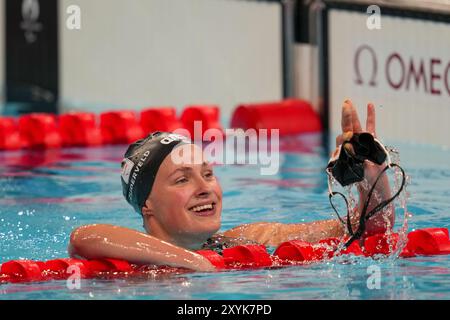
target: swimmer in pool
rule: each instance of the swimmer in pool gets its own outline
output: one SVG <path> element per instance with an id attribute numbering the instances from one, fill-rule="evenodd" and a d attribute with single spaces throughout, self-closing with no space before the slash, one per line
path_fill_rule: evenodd
<path id="1" fill-rule="evenodd" d="M 220 234 L 216 234 L 221 225 L 222 193 L 220 185 L 214 174 L 212 165 L 204 161 L 201 148 L 173 134 L 156 132 L 129 146 L 122 164 L 122 185 L 125 198 L 142 217 L 145 232 L 107 224 L 95 224 L 78 227 L 72 232 L 68 250 L 71 257 L 90 259 L 107 257 L 121 259 L 138 264 L 166 265 L 186 268 L 198 271 L 212 271 L 216 268 L 205 258 L 194 251 L 204 248 L 220 250 L 224 247 L 242 244 L 257 243 L 275 247 L 282 242 L 295 239 L 311 242 L 315 242 L 328 237 L 341 237 L 347 233 L 347 228 L 337 218 L 309 223 L 297 223 L 289 224 L 266 222 L 250 223 L 237 226 Z M 363 132 L 356 109 L 349 99 L 343 103 L 341 124 L 343 132 L 336 139 L 337 148 L 353 134 Z M 384 232 L 394 224 L 394 210 L 391 204 L 383 213 L 372 217 L 366 224 L 365 235 Z M 382 196 L 370 201 L 369 208 L 377 206 L 378 202 L 391 197 L 391 192 L 387 176 L 383 174 L 375 190 Z M 365 161 L 364 166 L 366 178 L 371 186 L 382 170 L 382 166 Z M 359 204 L 350 217 L 352 224 L 357 226 L 360 212 L 367 196 L 368 191 L 358 186 Z M 375 136 L 375 110 L 373 104 L 368 104 L 367 111 L 366 132 Z M 184 164 L 174 160 L 174 152 L 179 156 L 193 160 Z"/>

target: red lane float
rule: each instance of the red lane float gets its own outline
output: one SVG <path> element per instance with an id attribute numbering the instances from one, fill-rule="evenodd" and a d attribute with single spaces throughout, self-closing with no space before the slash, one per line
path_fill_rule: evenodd
<path id="1" fill-rule="evenodd" d="M 364 252 L 357 242 L 353 242 L 349 247 L 340 251 L 336 252 L 336 250 L 341 243 L 339 239 L 335 238 L 330 238 L 321 240 L 317 243 L 313 244 L 299 240 L 294 240 L 282 243 L 277 248 L 274 253 L 274 256 L 278 257 L 283 264 L 292 264 L 292 262 L 312 262 L 326 259 L 330 259 L 336 255 L 345 255 L 350 254 L 360 256 L 364 255 Z"/>
<path id="2" fill-rule="evenodd" d="M 0 284 L 9 282 L 13 282 L 10 280 L 12 280 L 10 276 L 7 274 L 1 274 L 0 272 Z"/>
<path id="3" fill-rule="evenodd" d="M 131 110 L 118 110 L 100 113 L 100 121 L 96 121 L 97 115 L 87 112 L 71 112 L 57 116 L 53 114 L 41 113 L 33 113 L 21 116 L 17 119 L 5 117 L 0 119 L 0 150 L 11 150 L 23 148 L 51 148 L 81 146 L 94 146 L 104 144 L 128 144 L 154 131 L 173 131 L 180 128 L 185 129 L 190 133 L 192 139 L 204 139 L 208 141 L 210 137 L 204 137 L 205 132 L 209 129 L 217 129 L 224 135 L 224 131 L 220 123 L 220 108 L 215 105 L 192 105 L 185 108 L 180 118 L 176 118 L 176 111 L 173 107 L 149 108 L 142 110 L 138 120 L 138 114 Z M 231 124 L 232 128 L 257 129 L 280 129 L 280 135 L 297 134 L 307 132 L 316 132 L 322 130 L 319 117 L 308 102 L 300 100 L 291 99 L 278 102 L 239 105 L 234 111 Z M 200 121 L 201 130 L 195 135 L 195 121 Z"/>
<path id="4" fill-rule="evenodd" d="M 47 279 L 66 279 L 76 269 L 81 278 L 86 278 L 90 275 L 89 273 L 89 269 L 86 264 L 86 261 L 77 259 L 67 258 L 61 259 L 56 259 L 45 262 L 37 262 L 40 266 L 43 277 Z"/>
<path id="5" fill-rule="evenodd" d="M 310 243 L 299 240 L 294 240 L 286 242 L 279 245 L 275 251 L 274 256 L 278 257 L 282 262 L 282 264 L 287 264 L 298 261 L 313 261 L 322 259 L 322 256 L 319 251 L 315 250 L 315 249 Z"/>
<path id="6" fill-rule="evenodd" d="M 406 248 L 411 252 L 421 255 L 435 255 L 450 254 L 450 248 L 449 233 L 448 229 L 444 228 L 427 228 L 413 231 L 408 234 L 408 242 Z"/>
<path id="7" fill-rule="evenodd" d="M 376 255 L 388 255 L 394 252 L 397 248 L 399 236 L 396 232 L 391 234 L 378 234 L 365 238 L 362 248 L 356 240 L 347 248 L 341 251 L 335 251 L 339 244 L 339 240 L 331 238 L 320 241 L 316 244 L 295 240 L 281 243 L 273 254 L 282 260 L 289 263 L 293 261 L 302 262 L 313 262 L 333 257 L 337 254 L 342 255 L 348 254 L 359 255 L 363 255 L 369 257 Z M 433 255 L 450 254 L 450 243 L 448 230 L 445 228 L 429 228 L 410 232 L 407 237 L 407 243 L 400 253 L 400 257 L 406 258 L 421 255 Z"/>
<path id="8" fill-rule="evenodd" d="M 57 125 L 56 116 L 52 114 L 35 113 L 20 116 L 18 126 L 20 135 L 24 141 L 25 147 L 46 149 L 47 148 L 56 148 L 61 147 L 62 143 L 61 134 Z"/>
<path id="9" fill-rule="evenodd" d="M 0 150 L 14 150 L 22 148 L 24 146 L 24 142 L 19 133 L 18 126 L 15 119 L 11 117 L 0 118 Z"/>
<path id="10" fill-rule="evenodd" d="M 140 123 L 145 135 L 155 131 L 159 131 L 172 132 L 178 129 L 183 128 L 181 121 L 177 119 L 176 114 L 175 108 L 169 107 L 164 107 L 162 108 L 151 108 L 145 109 L 141 111 L 141 116 Z"/>
<path id="11" fill-rule="evenodd" d="M 375 235 L 365 239 L 362 248 L 356 240 L 346 250 L 336 250 L 343 243 L 337 238 L 325 239 L 313 244 L 298 240 L 287 241 L 278 246 L 273 255 L 269 255 L 264 245 L 243 245 L 224 249 L 222 256 L 213 250 L 200 250 L 196 252 L 202 255 L 207 259 L 219 270 L 236 270 L 283 266 L 288 265 L 300 265 L 329 259 L 338 255 L 346 255 L 350 254 L 360 256 L 388 255 L 396 250 L 399 238 L 398 234 L 391 234 Z M 0 267 L 0 283 L 11 282 L 29 282 L 68 279 L 76 270 L 81 278 L 141 276 L 150 271 L 160 270 L 167 273 L 179 271 L 183 269 L 163 266 L 157 268 L 135 265 L 123 260 L 115 259 L 107 259 L 85 260 L 67 258 L 47 261 L 14 260 L 3 263 Z M 401 257 L 411 257 L 419 255 L 429 255 L 450 254 L 450 243 L 448 230 L 444 228 L 428 228 L 414 231 L 408 234 L 406 245 L 400 254 Z"/>
<path id="12" fill-rule="evenodd" d="M 213 265 L 218 269 L 224 269 L 226 268 L 225 261 L 223 257 L 223 256 L 212 250 L 198 250 L 197 253 L 203 256 L 210 261 L 212 265 Z"/>
<path id="13" fill-rule="evenodd" d="M 189 106 L 185 108 L 181 116 L 181 121 L 184 128 L 188 130 L 191 136 L 191 139 L 201 140 L 206 130 L 211 129 L 216 129 L 223 133 L 223 130 L 220 124 L 219 113 L 219 107 L 214 105 L 210 106 L 206 105 L 196 105 L 194 106 Z M 196 129 L 195 122 L 199 123 L 201 127 L 199 127 L 200 131 L 195 134 Z M 196 136 L 201 133 L 201 137 Z"/>
<path id="14" fill-rule="evenodd" d="M 253 268 L 271 266 L 272 262 L 271 256 L 267 253 L 265 245 L 242 245 L 229 248 L 223 249 L 223 258 L 226 266 L 233 269 L 238 268 Z"/>
<path id="15" fill-rule="evenodd" d="M 94 113 L 76 112 L 70 112 L 60 116 L 59 119 L 60 130 L 64 146 L 96 146 L 102 144 L 102 138 L 100 128 L 97 127 L 96 120 L 96 116 Z"/>
<path id="16" fill-rule="evenodd" d="M 245 104 L 239 105 L 232 115 L 231 128 L 253 129 L 257 130 L 262 129 L 267 129 L 270 135 L 270 129 L 278 129 L 281 136 L 312 132 L 320 132 L 322 128 L 319 115 L 314 111 L 310 103 L 302 100 L 293 99 L 290 99 L 279 102 L 252 104 Z"/>
<path id="17" fill-rule="evenodd" d="M 400 255 L 400 256 L 405 258 L 420 255 L 437 255 L 450 254 L 450 242 L 448 229 L 444 228 L 427 228 L 418 230 L 410 232 L 407 236 L 407 242 Z M 366 253 L 369 256 L 377 254 L 388 254 L 397 249 L 397 243 L 399 240 L 399 235 L 395 233 L 390 235 L 380 234 L 369 237 L 365 239 L 364 245 Z"/>
<path id="18" fill-rule="evenodd" d="M 115 111 L 105 112 L 100 115 L 100 127 L 104 143 L 109 144 L 128 144 L 144 137 L 144 133 L 140 124 L 134 111 L 126 110 L 121 111 Z"/>
<path id="19" fill-rule="evenodd" d="M 87 266 L 88 266 L 89 270 L 96 272 L 129 272 L 133 271 L 132 265 L 128 262 L 123 260 L 107 258 L 107 259 L 90 260 L 86 262 Z"/>
<path id="20" fill-rule="evenodd" d="M 82 278 L 93 278 L 105 275 L 122 275 L 134 272 L 137 266 L 133 265 L 126 261 L 117 259 L 106 259 L 86 260 L 67 258 L 57 259 L 44 262 L 40 261 L 22 260 L 13 260 L 2 264 L 0 270 L 0 282 L 29 282 L 55 280 L 61 280 L 66 279 L 76 272 Z"/>
<path id="21" fill-rule="evenodd" d="M 395 233 L 390 234 L 379 234 L 372 236 L 366 238 L 364 242 L 365 255 L 370 256 L 378 254 L 388 255 L 389 254 L 397 249 L 397 244 L 399 236 Z M 405 253 L 406 255 L 406 250 Z"/>
<path id="22" fill-rule="evenodd" d="M 10 278 L 10 282 L 20 282 L 24 281 L 26 282 L 39 281 L 43 279 L 41 267 L 37 262 L 29 260 L 15 260 L 6 262 L 1 265 L 0 274 L 5 275 Z"/>

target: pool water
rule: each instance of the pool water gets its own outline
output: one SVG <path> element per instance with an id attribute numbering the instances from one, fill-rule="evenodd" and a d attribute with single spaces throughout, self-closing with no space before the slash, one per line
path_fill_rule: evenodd
<path id="1" fill-rule="evenodd" d="M 80 289 L 68 290 L 65 280 L 40 283 L 0 285 L 0 299 L 400 299 L 450 299 L 450 256 L 439 256 L 374 260 L 370 258 L 339 259 L 305 266 L 295 266 L 278 269 L 267 269 L 210 273 L 186 273 L 143 279 L 83 280 Z M 120 181 L 120 161 L 127 146 L 109 146 L 94 148 L 76 148 L 42 151 L 17 151 L 0 153 L 0 262 L 23 258 L 39 260 L 67 257 L 66 249 L 71 231 L 77 226 L 93 223 L 110 223 L 142 230 L 141 219 L 123 199 Z M 319 135 L 305 135 L 281 141 L 280 171 L 274 176 L 260 176 L 260 167 L 252 165 L 235 165 L 217 166 L 215 172 L 221 182 L 224 194 L 222 231 L 245 222 L 269 221 L 291 223 L 333 218 L 327 195 L 327 181 L 324 169 L 328 161 L 327 152 L 321 147 Z M 408 229 L 432 227 L 450 227 L 450 151 L 439 147 L 395 143 L 401 155 L 401 164 L 410 177 L 408 209 L 412 214 Z M 380 269 L 380 289 L 367 285 L 373 265 Z"/>

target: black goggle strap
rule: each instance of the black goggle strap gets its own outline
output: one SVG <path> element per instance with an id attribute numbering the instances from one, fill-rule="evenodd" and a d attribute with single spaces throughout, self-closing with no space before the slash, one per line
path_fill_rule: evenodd
<path id="1" fill-rule="evenodd" d="M 405 185 L 406 181 L 406 176 L 404 170 L 398 165 L 394 163 L 390 163 L 381 171 L 372 187 L 371 188 L 365 201 L 363 209 L 360 216 L 360 221 L 358 229 L 344 245 L 346 248 L 351 245 L 352 242 L 360 238 L 363 234 L 365 230 L 365 225 L 366 221 L 372 217 L 376 213 L 391 203 L 395 198 L 399 196 L 403 189 Z M 367 214 L 367 209 L 369 205 L 374 190 L 379 180 L 385 171 L 386 172 L 389 168 L 395 167 L 393 166 L 400 168 L 402 175 L 402 181 L 400 186 L 396 193 L 390 198 L 381 202 L 376 206 L 369 212 Z"/>
<path id="2" fill-rule="evenodd" d="M 332 181 L 333 177 L 330 169 L 327 169 L 326 171 L 328 175 L 328 185 L 329 201 L 336 215 L 343 226 L 347 228 L 348 233 L 349 233 L 352 237 L 354 233 L 352 227 L 350 219 L 350 207 L 348 203 L 348 201 L 344 194 L 332 190 Z M 344 199 L 347 211 L 346 221 L 341 217 L 334 204 L 332 200 L 333 196 L 336 196 L 334 195 L 339 195 Z"/>
<path id="3" fill-rule="evenodd" d="M 365 220 L 367 220 L 380 210 L 382 209 L 390 203 L 397 197 L 399 196 L 403 189 L 405 185 L 406 181 L 406 176 L 404 170 L 398 165 L 394 163 L 389 164 L 391 165 L 386 166 L 377 178 L 377 179 L 369 192 L 368 197 L 366 200 L 363 211 L 364 212 L 366 211 L 369 204 L 370 198 L 377 183 L 382 174 L 388 169 L 394 167 L 394 166 L 399 168 L 402 174 L 402 181 L 400 186 L 396 193 L 389 199 L 385 200 L 380 203 L 375 207 L 368 213 L 365 216 Z"/>
<path id="4" fill-rule="evenodd" d="M 389 153 L 382 143 L 378 140 L 374 139 L 377 144 L 383 149 L 387 157 L 386 159 L 387 165 L 378 176 L 375 182 L 369 192 L 360 217 L 360 223 L 356 232 L 353 231 L 350 219 L 350 210 L 347 199 L 342 193 L 333 191 L 331 186 L 332 184 L 332 172 L 327 168 L 328 178 L 328 183 L 329 201 L 338 218 L 343 225 L 347 225 L 347 230 L 351 237 L 344 245 L 346 247 L 350 246 L 352 242 L 360 238 L 363 234 L 365 230 L 365 222 L 376 213 L 394 200 L 403 190 L 406 180 L 406 176 L 404 170 L 398 165 L 392 162 Z M 389 199 L 385 200 L 380 203 L 367 214 L 367 210 L 374 191 L 377 184 L 383 173 L 394 166 L 400 168 L 402 175 L 402 181 L 399 190 Z M 339 214 L 332 201 L 332 197 L 337 194 L 343 197 L 346 204 L 347 212 L 347 221 L 345 222 Z M 343 145 L 341 145 L 339 151 L 342 152 Z"/>
<path id="5" fill-rule="evenodd" d="M 329 201 L 338 218 L 342 224 L 342 225 L 346 226 L 349 234 L 353 236 L 353 232 L 350 219 L 350 215 L 348 202 L 344 194 L 343 194 L 339 192 L 332 192 L 330 193 L 329 194 Z M 340 195 L 344 200 L 346 204 L 347 212 L 347 221 L 345 222 L 339 214 L 337 210 L 332 201 L 332 197 L 335 195 Z"/>

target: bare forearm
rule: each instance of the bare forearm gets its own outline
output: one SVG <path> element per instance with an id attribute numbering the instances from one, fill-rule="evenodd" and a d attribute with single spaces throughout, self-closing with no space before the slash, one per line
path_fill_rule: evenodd
<path id="1" fill-rule="evenodd" d="M 225 232 L 224 235 L 231 237 L 240 237 L 255 241 L 262 244 L 272 246 L 276 246 L 283 242 L 291 240 L 300 240 L 313 243 L 326 238 L 333 237 L 339 237 L 344 235 L 345 230 L 338 220 L 323 220 L 310 223 L 290 224 L 263 222 L 258 223 L 246 224 L 239 226 Z"/>
<path id="2" fill-rule="evenodd" d="M 183 267 L 195 270 L 206 271 L 214 270 L 214 268 L 208 260 L 202 256 L 193 252 L 168 243 L 146 234 L 130 229 L 116 226 L 99 224 L 84 226 L 77 229 L 72 233 L 69 249 L 70 256 L 80 256 L 87 259 L 102 258 L 106 257 L 111 258 L 123 259 L 136 264 L 148 264 L 167 265 L 177 267 Z"/>
<path id="3" fill-rule="evenodd" d="M 379 211 L 366 222 L 366 228 L 364 236 L 369 236 L 378 233 L 383 233 L 392 228 L 395 221 L 395 215 L 394 206 L 390 203 L 387 207 L 383 208 Z M 383 201 L 388 200 L 392 195 L 391 188 L 389 184 L 389 180 L 385 172 L 383 173 L 378 182 L 373 194 L 372 194 L 366 213 L 368 213 L 379 204 Z M 360 194 L 358 208 L 358 217 L 362 212 L 368 197 L 368 190 L 372 187 L 382 168 L 381 166 L 374 169 L 374 164 L 370 171 L 369 171 L 372 176 L 369 179 L 369 186 L 365 189 L 360 186 L 358 188 Z"/>

